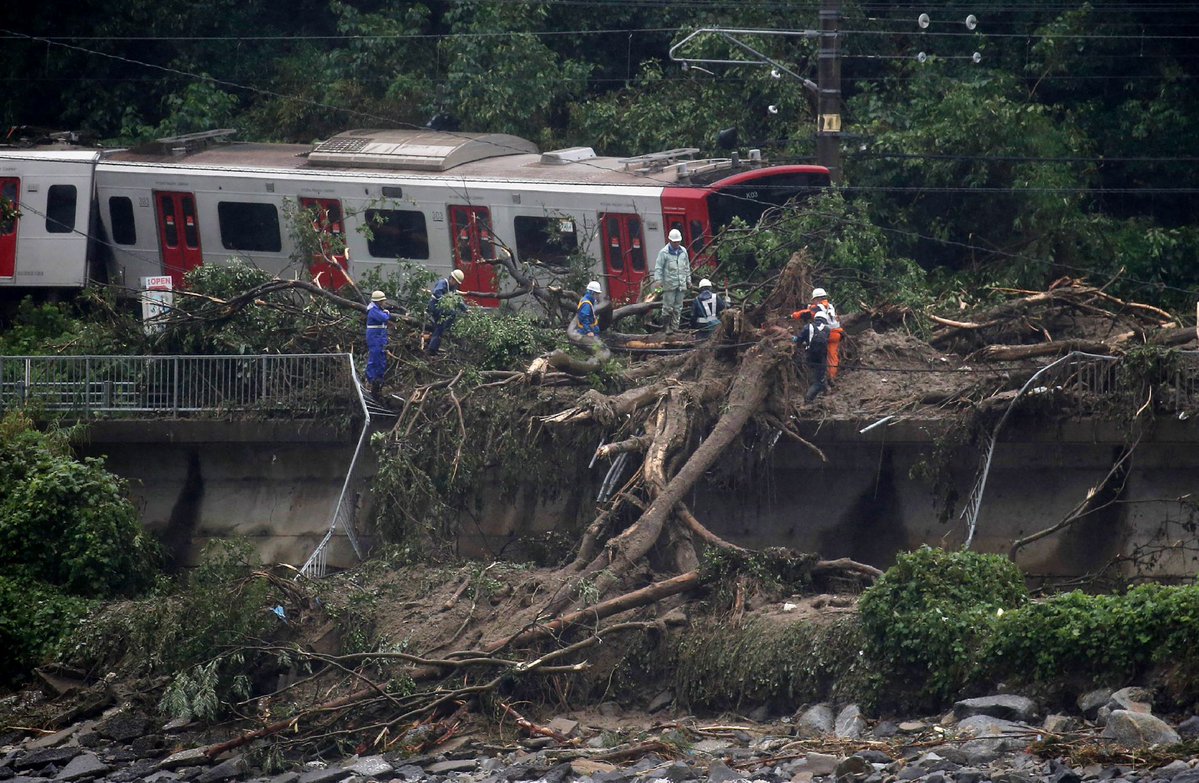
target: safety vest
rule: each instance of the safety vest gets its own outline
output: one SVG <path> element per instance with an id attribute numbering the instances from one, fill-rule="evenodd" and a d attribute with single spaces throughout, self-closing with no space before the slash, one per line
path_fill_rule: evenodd
<path id="1" fill-rule="evenodd" d="M 829 301 L 824 300 L 811 304 L 811 308 L 813 312 L 814 320 L 822 321 L 828 325 L 832 330 L 840 327 L 840 323 L 837 319 L 835 309 Z"/>
<path id="2" fill-rule="evenodd" d="M 716 295 L 711 293 L 707 298 L 697 297 L 696 302 L 702 311 L 702 315 L 697 319 L 697 323 L 703 325 L 715 324 L 719 320 L 716 315 L 717 299 Z"/>

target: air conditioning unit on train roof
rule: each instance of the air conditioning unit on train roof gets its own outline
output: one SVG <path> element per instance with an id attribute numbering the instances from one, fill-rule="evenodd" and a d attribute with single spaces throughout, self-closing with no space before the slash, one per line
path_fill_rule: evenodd
<path id="1" fill-rule="evenodd" d="M 444 171 L 463 164 L 485 159 L 518 154 L 536 154 L 540 151 L 532 142 L 512 135 L 455 133 L 429 130 L 367 130 L 347 131 L 317 145 L 308 156 L 309 163 L 325 166 L 360 167 Z"/>

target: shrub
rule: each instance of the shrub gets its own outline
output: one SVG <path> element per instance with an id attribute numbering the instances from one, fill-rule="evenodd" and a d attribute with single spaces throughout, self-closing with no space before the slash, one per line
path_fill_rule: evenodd
<path id="1" fill-rule="evenodd" d="M 907 706 L 934 707 L 955 695 L 979 673 L 975 652 L 984 634 L 993 626 L 999 609 L 1007 610 L 1026 603 L 1028 595 L 1019 569 L 1006 558 L 964 551 L 952 552 L 925 547 L 900 556 L 895 564 L 863 596 L 859 605 L 869 656 L 873 661 L 879 681 L 887 683 L 888 694 L 875 694 L 881 702 L 907 702 Z"/>
<path id="2" fill-rule="evenodd" d="M 77 624 L 88 610 L 90 603 L 80 598 L 66 595 L 52 586 L 25 578 L 0 575 L 0 682 L 11 683 L 19 680 L 34 667 L 46 661 L 73 632 Z"/>
<path id="3" fill-rule="evenodd" d="M 126 497 L 123 481 L 105 470 L 98 459 L 76 460 L 71 454 L 65 433 L 41 433 L 22 414 L 10 413 L 0 423 L 0 542 L 0 566 L 21 569 L 32 578 L 80 596 L 95 597 L 135 593 L 146 588 L 152 580 L 157 548 L 142 527 L 135 508 Z"/>

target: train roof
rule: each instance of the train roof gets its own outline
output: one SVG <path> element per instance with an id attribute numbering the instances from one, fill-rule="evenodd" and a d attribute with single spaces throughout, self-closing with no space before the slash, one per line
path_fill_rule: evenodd
<path id="1" fill-rule="evenodd" d="M 626 158 L 597 156 L 589 146 L 542 152 L 531 141 L 505 134 L 479 134 L 413 130 L 361 130 L 345 132 L 316 145 L 228 142 L 231 131 L 216 131 L 162 140 L 151 146 L 106 153 L 105 161 L 171 167 L 268 170 L 322 176 L 339 173 L 373 177 L 443 178 L 569 184 L 677 186 L 704 184 L 747 169 L 728 159 L 695 160 L 696 148 L 685 148 Z"/>

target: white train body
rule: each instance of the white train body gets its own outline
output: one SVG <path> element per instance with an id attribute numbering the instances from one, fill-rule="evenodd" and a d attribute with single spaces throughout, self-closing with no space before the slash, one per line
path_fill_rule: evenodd
<path id="1" fill-rule="evenodd" d="M 734 161 L 685 161 L 692 149 L 626 159 L 602 158 L 585 148 L 539 154 L 531 143 L 511 136 L 402 131 L 352 131 L 313 148 L 306 145 L 221 143 L 216 133 L 164 141 L 159 149 L 131 151 L 68 151 L 53 149 L 0 149 L 0 191 L 16 203 L 22 216 L 0 234 L 0 290 L 80 287 L 96 276 L 137 291 L 142 277 L 171 275 L 179 285 L 188 269 L 240 257 L 275 275 L 312 274 L 329 285 L 339 285 L 339 270 L 326 262 L 301 258 L 283 211 L 285 200 L 319 211 L 323 230 L 342 235 L 351 259 L 334 258 L 353 278 L 374 267 L 386 275 L 404 261 L 420 263 L 439 275 L 462 267 L 468 291 L 500 292 L 492 262 L 502 245 L 522 261 L 558 271 L 571 253 L 585 253 L 613 300 L 632 300 L 671 227 L 680 229 L 694 257 L 733 213 L 752 219 L 766 207 L 827 186 L 828 170 L 816 166 L 738 167 Z M 480 295 L 479 303 L 493 306 L 498 300 Z M 65 197 L 74 193 L 70 222 Z"/>

